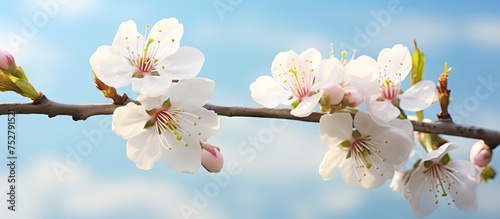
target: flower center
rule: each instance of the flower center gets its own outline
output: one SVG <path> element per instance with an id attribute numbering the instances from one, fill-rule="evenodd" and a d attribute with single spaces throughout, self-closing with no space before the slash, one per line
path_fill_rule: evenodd
<path id="1" fill-rule="evenodd" d="M 148 38 L 143 48 L 139 46 L 142 43 L 143 37 L 139 35 L 135 37 L 136 42 L 135 43 L 136 47 L 132 49 L 129 45 L 129 40 L 134 40 L 126 36 L 125 38 L 129 55 L 130 56 L 126 57 L 129 62 L 129 64 L 135 67 L 136 71 L 133 75 L 133 77 L 140 78 L 144 77 L 146 75 L 159 76 L 158 69 L 159 71 L 158 64 L 160 58 L 158 52 L 162 42 L 158 39 Z M 146 25 L 146 31 L 144 36 L 146 36 L 149 25 Z M 161 66 L 162 71 L 166 66 Z"/>
<path id="2" fill-rule="evenodd" d="M 159 138 L 161 145 L 169 150 L 173 149 L 171 146 L 173 142 L 169 142 L 168 135 L 172 134 L 175 138 L 175 139 L 183 144 L 187 147 L 189 144 L 184 141 L 184 137 L 190 137 L 194 135 L 198 135 L 198 137 L 202 137 L 202 132 L 197 128 L 198 122 L 202 122 L 202 117 L 193 114 L 179 109 L 171 109 L 170 97 L 163 104 L 160 108 L 145 111 L 151 116 L 151 119 L 146 122 L 144 128 L 153 128 Z"/>
<path id="3" fill-rule="evenodd" d="M 305 59 L 303 63 L 299 62 L 297 63 L 295 59 L 291 58 L 292 65 L 289 69 L 285 69 L 281 63 L 279 65 L 282 70 L 282 73 L 277 74 L 283 82 L 283 84 L 287 89 L 290 92 L 299 100 L 309 95 L 310 95 L 311 88 L 314 83 L 315 77 L 315 69 L 312 67 L 313 61 Z"/>
<path id="4" fill-rule="evenodd" d="M 392 100 L 396 99 L 400 92 L 401 76 L 400 74 L 397 74 L 392 77 L 385 75 L 380 74 L 379 76 L 380 92 L 381 90 L 380 96 L 385 100 L 393 101 Z"/>
<path id="5" fill-rule="evenodd" d="M 459 194 L 453 188 L 457 182 L 459 182 L 458 176 L 456 176 L 460 173 L 456 170 L 440 163 L 435 163 L 430 166 L 425 172 L 427 179 L 428 187 L 430 192 L 434 194 L 434 201 L 437 205 L 439 201 L 438 198 L 438 194 L 443 197 L 446 197 L 449 206 L 453 202 L 454 204 L 455 200 L 453 198 L 450 203 L 448 194 L 451 192 L 455 192 L 455 194 Z"/>
<path id="6" fill-rule="evenodd" d="M 351 143 L 344 146 L 348 146 L 348 153 L 345 159 L 351 158 L 353 167 L 358 178 L 358 182 L 361 182 L 362 178 L 360 177 L 366 177 L 366 173 L 367 169 L 374 167 L 376 171 L 381 175 L 379 176 L 385 176 L 382 172 L 381 173 L 377 164 L 382 161 L 385 162 L 385 159 L 380 156 L 381 151 L 377 147 L 379 143 L 371 140 L 370 136 L 362 137 L 360 133 L 356 129 L 353 133 L 353 137 L 355 140 Z M 363 172 L 357 172 L 361 170 Z"/>

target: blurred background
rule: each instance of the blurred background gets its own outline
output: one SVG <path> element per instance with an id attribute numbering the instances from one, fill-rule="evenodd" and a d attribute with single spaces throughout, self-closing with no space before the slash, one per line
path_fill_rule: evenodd
<path id="1" fill-rule="evenodd" d="M 500 4 L 496 1 L 472 1 L 448 2 L 397 0 L 369 1 L 257 1 L 244 0 L 162 1 L 33 0 L 3 2 L 0 11 L 0 48 L 10 51 L 36 88 L 54 101 L 79 104 L 109 103 L 94 86 L 88 59 L 99 46 L 111 44 L 120 23 L 131 19 L 137 22 L 139 33 L 162 18 L 175 17 L 185 26 L 181 46 L 191 46 L 203 51 L 206 60 L 199 75 L 216 81 L 215 94 L 210 103 L 231 106 L 259 106 L 251 99 L 249 86 L 259 75 L 270 75 L 271 63 L 278 52 L 292 49 L 299 53 L 310 47 L 318 48 L 326 58 L 332 42 L 337 56 L 343 50 L 357 49 L 357 55 L 368 55 L 375 58 L 381 49 L 401 43 L 413 50 L 412 39 L 416 38 L 420 48 L 426 55 L 425 78 L 436 81 L 446 61 L 452 68 L 448 85 L 452 90 L 453 104 L 450 110 L 456 122 L 500 130 L 500 71 L 498 67 L 500 52 Z M 59 116 L 51 119 L 43 115 L 17 115 L 17 186 L 17 212 L 7 211 L 7 166 L 6 134 L 0 134 L 0 190 L 4 195 L 0 195 L 0 218 L 215 218 L 414 218 L 409 205 L 402 195 L 394 192 L 386 185 L 370 191 L 360 191 L 347 186 L 339 176 L 324 182 L 318 174 L 318 167 L 328 148 L 319 140 L 318 123 L 251 118 L 220 118 L 221 130 L 209 141 L 220 147 L 224 155 L 225 167 L 221 174 L 209 174 L 203 168 L 191 175 L 174 172 L 159 162 L 151 171 L 140 170 L 126 157 L 125 140 L 115 135 L 110 128 L 111 116 L 96 116 L 76 123 L 69 117 Z M 500 180 L 494 180 L 477 187 L 478 211 L 471 214 L 463 213 L 454 206 L 447 206 L 444 201 L 429 218 L 497 218 L 500 213 Z M 464 147 L 451 153 L 452 158 L 468 160 L 470 147 L 476 140 L 444 136 Z M 27 102 L 28 99 L 9 93 L 0 93 L 0 102 Z M 437 103 L 425 111 L 425 117 L 435 121 L 439 109 Z M 7 116 L 0 116 L 0 133 L 7 133 Z M 494 157 L 492 166 L 500 171 L 500 158 Z M 135 94 L 127 87 L 118 90 L 136 98 Z M 403 87 L 410 86 L 407 79 Z"/>

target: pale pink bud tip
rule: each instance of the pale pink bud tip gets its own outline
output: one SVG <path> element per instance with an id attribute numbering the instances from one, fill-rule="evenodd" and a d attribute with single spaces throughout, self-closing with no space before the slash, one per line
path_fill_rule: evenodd
<path id="1" fill-rule="evenodd" d="M 470 154 L 470 159 L 472 163 L 480 167 L 484 167 L 488 165 L 490 162 L 492 158 L 492 153 L 488 145 L 485 144 L 483 140 L 479 140 L 471 147 Z"/>
<path id="2" fill-rule="evenodd" d="M 345 100 L 347 100 L 349 108 L 350 107 L 357 107 L 363 100 L 363 96 L 355 89 L 347 89 L 346 91 L 345 89 L 344 96 Z"/>
<path id="3" fill-rule="evenodd" d="M 201 162 L 203 166 L 207 171 L 212 172 L 216 172 L 214 173 L 220 172 L 223 166 L 223 157 L 218 147 L 211 145 L 207 143 L 203 143 L 202 146 L 203 150 L 202 148 Z"/>
<path id="4" fill-rule="evenodd" d="M 5 71 L 11 72 L 15 72 L 17 68 L 15 61 L 13 57 L 8 51 L 1 49 L 0 50 L 0 70 Z"/>

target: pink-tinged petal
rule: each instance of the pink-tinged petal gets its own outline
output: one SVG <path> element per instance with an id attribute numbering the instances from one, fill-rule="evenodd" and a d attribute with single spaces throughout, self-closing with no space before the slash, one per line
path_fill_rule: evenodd
<path id="1" fill-rule="evenodd" d="M 162 150 L 162 160 L 165 165 L 172 169 L 176 171 L 187 173 L 193 173 L 197 171 L 201 165 L 201 151 L 202 151 L 199 140 L 195 138 L 184 135 L 181 141 L 179 141 L 170 133 L 167 135 L 165 135 L 169 144 L 172 148 L 171 150 Z"/>
<path id="2" fill-rule="evenodd" d="M 168 74 L 164 75 L 157 76 L 153 76 L 148 74 L 141 78 L 132 78 L 132 90 L 142 95 L 150 97 L 155 97 L 162 96 L 168 93 L 170 86 L 172 83 L 172 76 Z"/>
<path id="3" fill-rule="evenodd" d="M 126 106 L 118 107 L 114 112 L 112 116 L 112 130 L 119 136 L 125 139 L 128 139 L 143 132 L 144 130 L 144 126 L 150 117 L 146 112 L 143 106 L 136 105 L 135 103 L 128 103 Z"/>
<path id="4" fill-rule="evenodd" d="M 170 89 L 170 98 L 173 109 L 174 108 L 185 110 L 197 109 L 208 103 L 209 99 L 213 97 L 214 93 L 214 89 L 215 83 L 211 80 L 203 78 L 193 78 L 189 79 L 180 80 L 177 84 L 173 84 Z"/>
<path id="5" fill-rule="evenodd" d="M 275 79 L 269 76 L 259 76 L 250 86 L 251 95 L 253 100 L 258 103 L 268 108 L 273 108 L 277 106 L 281 103 L 287 100 L 291 97 L 291 94 L 278 84 Z"/>
<path id="6" fill-rule="evenodd" d="M 339 146 L 341 142 L 348 140 L 352 140 L 352 133 L 353 119 L 349 113 L 335 113 L 331 114 L 327 114 L 320 117 L 319 127 L 320 137 L 323 143 L 327 145 L 331 149 Z"/>
<path id="7" fill-rule="evenodd" d="M 377 96 L 372 96 L 366 103 L 367 111 L 374 117 L 374 121 L 378 123 L 380 125 L 385 125 L 390 121 L 396 118 L 400 113 L 399 109 L 393 105 L 390 101 L 377 101 Z M 383 122 L 381 122 L 377 120 L 381 120 Z"/>
<path id="8" fill-rule="evenodd" d="M 149 130 L 144 132 L 129 139 L 126 146 L 127 150 L 127 157 L 131 160 L 136 163 L 136 165 L 139 169 L 148 170 L 152 168 L 157 160 L 162 156 L 160 150 L 167 150 L 162 148 L 160 144 L 159 137 L 153 131 Z"/>
<path id="9" fill-rule="evenodd" d="M 343 150 L 340 146 L 334 146 L 336 147 L 331 147 L 331 148 L 325 155 L 322 162 L 321 163 L 319 169 L 319 174 L 324 180 L 328 180 L 334 177 L 335 176 L 337 171 L 341 165 L 344 160 L 346 159 L 347 151 Z"/>
<path id="10" fill-rule="evenodd" d="M 176 18 L 170 18 L 166 19 L 163 19 L 157 22 L 152 28 L 148 36 L 149 39 L 154 39 L 155 43 L 159 42 L 157 46 L 158 52 L 158 59 L 162 59 L 162 58 L 170 55 L 177 52 L 180 46 L 180 42 L 184 31 L 182 23 L 181 25 Z"/>
<path id="11" fill-rule="evenodd" d="M 101 81 L 110 86 L 117 87 L 121 87 L 129 85 L 131 82 L 132 76 L 135 71 L 135 68 L 129 64 L 117 48 L 110 46 L 100 46 L 94 53 L 90 58 L 89 62 L 92 68 L 96 75 Z"/>
<path id="12" fill-rule="evenodd" d="M 297 117 L 304 117 L 308 116 L 313 112 L 315 107 L 317 106 L 322 94 L 320 91 L 319 93 L 303 98 L 301 101 L 297 106 L 297 107 L 290 112 L 291 114 Z"/>
<path id="13" fill-rule="evenodd" d="M 144 95 L 140 95 L 137 99 L 137 101 L 141 103 L 145 110 L 149 110 L 159 108 L 161 108 L 164 102 L 166 101 L 167 97 L 166 95 L 159 96 L 155 97 L 149 97 Z"/>
<path id="14" fill-rule="evenodd" d="M 375 60 L 370 57 L 362 55 L 356 59 L 350 61 L 346 66 L 346 73 L 349 75 L 351 84 L 359 91 L 362 95 L 367 96 L 375 95 L 380 93 L 380 89 L 378 81 L 379 75 L 379 65 Z"/>
<path id="15" fill-rule="evenodd" d="M 214 135 L 219 129 L 219 119 L 217 115 L 214 111 L 208 110 L 200 106 L 199 105 L 198 109 L 190 110 L 177 113 L 173 116 L 179 121 L 178 125 L 180 129 L 185 132 L 191 134 L 191 136 L 195 137 L 199 139 L 206 139 Z"/>
<path id="16" fill-rule="evenodd" d="M 386 48 L 380 51 L 378 56 L 377 61 L 381 69 L 380 70 L 381 74 L 386 74 L 390 78 L 396 75 L 401 74 L 401 81 L 403 81 L 406 77 L 410 71 L 412 67 L 412 60 L 411 55 L 407 47 L 400 44 L 397 44 L 391 48 Z"/>
<path id="17" fill-rule="evenodd" d="M 164 70 L 166 74 L 171 74 L 173 79 L 183 79 L 192 78 L 196 76 L 200 71 L 205 60 L 204 56 L 202 52 L 192 47 L 183 46 L 179 48 L 176 52 L 165 58 L 162 62 L 157 65 L 160 66 L 164 66 Z"/>
<path id="18" fill-rule="evenodd" d="M 415 84 L 402 94 L 398 96 L 400 100 L 400 107 L 405 110 L 413 111 L 417 111 L 425 109 L 431 105 L 433 101 L 435 94 L 435 88 L 436 86 L 433 81 L 425 80 L 419 82 Z"/>
<path id="19" fill-rule="evenodd" d="M 131 51 L 138 52 L 143 52 L 145 40 L 143 35 L 137 31 L 137 27 L 135 22 L 129 19 L 128 21 L 121 23 L 115 36 L 112 46 L 120 50 L 121 55 L 126 57 L 130 57 Z"/>
<path id="20" fill-rule="evenodd" d="M 423 182 L 417 186 L 423 187 L 419 190 L 422 192 L 420 192 L 418 197 L 413 199 L 409 199 L 411 209 L 414 214 L 415 215 L 419 217 L 423 217 L 428 215 L 434 211 L 437 207 L 439 205 L 435 203 L 434 198 L 434 193 L 430 192 L 429 191 L 430 187 L 429 189 L 427 182 Z M 409 190 L 409 192 L 413 193 L 415 191 Z"/>
<path id="21" fill-rule="evenodd" d="M 456 171 L 458 171 L 457 176 L 459 181 L 451 185 L 451 191 L 448 192 L 452 197 L 456 206 L 461 210 L 467 212 L 473 212 L 477 210 L 477 206 L 476 187 L 479 185 L 478 172 L 474 165 L 468 161 L 458 160 L 453 160 L 446 166 Z"/>
<path id="22" fill-rule="evenodd" d="M 223 158 L 222 153 L 221 153 L 219 148 L 211 145 L 207 143 L 203 143 L 202 150 L 201 161 L 202 165 L 207 171 L 216 173 L 221 171 L 221 170 L 223 166 Z"/>
<path id="23" fill-rule="evenodd" d="M 400 165 L 407 161 L 411 151 L 413 147 L 413 143 L 406 133 L 402 130 L 397 128 L 384 128 L 383 131 L 376 135 L 371 135 L 372 140 L 380 144 L 376 146 L 379 150 L 378 156 L 383 159 L 388 163 L 394 165 Z"/>
<path id="24" fill-rule="evenodd" d="M 314 92 L 316 90 L 330 87 L 337 86 L 343 81 L 344 77 L 343 73 L 344 73 L 342 69 L 343 67 L 338 59 L 325 59 L 321 60 L 319 65 L 315 71 L 315 82 L 311 88 Z"/>

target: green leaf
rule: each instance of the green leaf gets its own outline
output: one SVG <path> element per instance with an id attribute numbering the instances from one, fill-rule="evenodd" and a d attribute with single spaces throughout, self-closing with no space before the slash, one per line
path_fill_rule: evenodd
<path id="1" fill-rule="evenodd" d="M 417 46 L 417 42 L 414 38 L 414 48 L 415 50 L 412 55 L 412 60 L 411 79 L 411 85 L 415 84 L 423 79 L 424 72 L 425 56 L 423 52 L 421 52 Z"/>
<path id="2" fill-rule="evenodd" d="M 422 80 L 423 80 L 424 73 L 425 57 L 424 53 L 420 51 L 417 45 L 416 39 L 414 39 L 414 49 L 415 49 L 412 55 L 412 67 L 410 75 L 411 75 L 410 80 L 411 78 L 411 85 L 413 85 L 417 83 Z M 418 121 L 422 121 L 424 117 L 423 115 L 423 111 L 417 111 L 416 113 Z"/>

